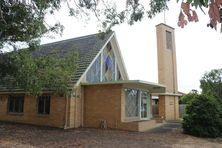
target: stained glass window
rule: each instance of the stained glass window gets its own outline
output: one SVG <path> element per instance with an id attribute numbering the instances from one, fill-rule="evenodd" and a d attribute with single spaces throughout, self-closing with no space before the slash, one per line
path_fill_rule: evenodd
<path id="1" fill-rule="evenodd" d="M 122 77 L 119 69 L 117 65 L 117 80 L 122 80 Z"/>
<path id="2" fill-rule="evenodd" d="M 102 80 L 103 81 L 109 81 L 118 80 L 122 80 L 122 76 L 119 69 L 117 64 L 115 63 L 116 61 L 113 49 L 112 48 L 111 43 L 108 43 L 106 47 L 100 55 L 93 64 L 89 70 L 86 75 L 86 81 L 91 82 L 98 82 Z"/>
<path id="3" fill-rule="evenodd" d="M 89 70 L 86 76 L 86 80 L 89 82 L 98 82 L 100 81 L 100 77 L 101 73 L 100 75 L 101 71 L 101 55 L 100 55 L 93 64 Z"/>
<path id="4" fill-rule="evenodd" d="M 115 58 L 114 53 L 112 49 L 112 47 L 110 43 L 109 42 L 106 48 L 103 53 L 103 81 L 110 81 L 115 80 Z"/>

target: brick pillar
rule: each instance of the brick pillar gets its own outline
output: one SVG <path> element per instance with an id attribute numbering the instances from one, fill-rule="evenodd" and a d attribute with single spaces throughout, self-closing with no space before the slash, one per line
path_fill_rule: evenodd
<path id="1" fill-rule="evenodd" d="M 158 109 L 159 113 L 159 117 L 165 119 L 165 96 L 159 96 Z"/>

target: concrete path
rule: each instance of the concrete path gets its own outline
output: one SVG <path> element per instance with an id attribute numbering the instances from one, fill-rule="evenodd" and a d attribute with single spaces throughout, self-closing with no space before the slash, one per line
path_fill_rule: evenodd
<path id="1" fill-rule="evenodd" d="M 178 122 L 167 122 L 155 128 L 151 129 L 148 131 L 146 132 L 153 133 L 166 133 L 178 130 L 181 130 L 182 124 Z"/>

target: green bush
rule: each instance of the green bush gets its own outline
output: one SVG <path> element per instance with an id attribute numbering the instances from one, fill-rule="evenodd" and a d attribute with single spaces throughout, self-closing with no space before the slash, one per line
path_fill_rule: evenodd
<path id="1" fill-rule="evenodd" d="M 180 104 L 187 104 L 192 101 L 192 99 L 196 97 L 197 95 L 198 97 L 198 93 L 191 92 L 181 97 L 179 101 Z"/>
<path id="2" fill-rule="evenodd" d="M 211 97 L 204 95 L 196 95 L 192 100 L 187 106 L 186 108 L 186 112 L 184 116 L 183 124 L 182 124 L 184 131 L 184 133 L 190 134 L 195 136 L 206 137 L 217 137 L 222 136 L 222 112 L 220 103 L 215 99 Z"/>

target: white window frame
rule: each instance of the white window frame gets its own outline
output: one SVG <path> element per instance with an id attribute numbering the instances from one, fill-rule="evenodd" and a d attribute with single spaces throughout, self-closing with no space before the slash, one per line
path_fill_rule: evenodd
<path id="1" fill-rule="evenodd" d="M 101 63 L 100 68 L 100 82 L 104 81 L 103 80 L 103 52 L 102 50 L 100 57 L 101 55 L 101 60 L 100 65 Z"/>
<path id="2" fill-rule="evenodd" d="M 140 90 L 140 99 L 139 97 L 140 105 L 139 107 L 140 111 L 140 120 L 149 120 L 151 116 L 150 109 L 151 108 L 150 101 L 150 96 L 149 98 L 150 94 L 148 91 L 146 91 Z M 141 106 L 142 94 L 144 92 L 146 92 L 148 95 L 146 100 L 147 102 L 147 115 L 146 116 L 148 117 L 142 117 L 141 113 L 142 115 L 141 111 L 142 112 Z"/>

